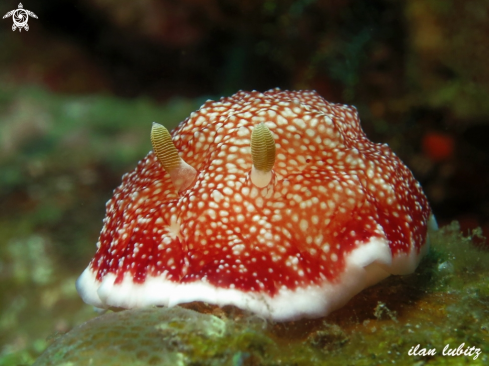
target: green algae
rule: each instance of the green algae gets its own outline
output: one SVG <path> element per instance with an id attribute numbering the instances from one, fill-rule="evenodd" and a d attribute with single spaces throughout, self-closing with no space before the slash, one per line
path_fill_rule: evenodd
<path id="1" fill-rule="evenodd" d="M 393 276 L 356 296 L 348 305 L 324 318 L 283 323 L 265 322 L 251 315 L 219 311 L 220 317 L 180 308 L 152 308 L 124 311 L 104 315 L 87 322 L 54 342 L 34 365 L 110 365 L 114 364 L 135 365 L 318 365 L 365 365 L 394 363 L 398 365 L 457 365 L 461 364 L 482 365 L 489 363 L 489 311 L 488 270 L 489 253 L 479 250 L 473 244 L 480 235 L 478 230 L 466 237 L 462 236 L 458 224 L 454 223 L 431 234 L 431 250 L 415 274 L 404 276 Z M 444 347 L 457 348 L 463 344 L 464 349 L 471 347 L 480 348 L 479 356 L 448 356 L 442 354 Z M 418 344 L 423 348 L 437 350 L 434 356 L 408 355 L 409 351 Z"/>
<path id="2" fill-rule="evenodd" d="M 78 327 L 57 341 L 36 361 L 35 365 L 122 365 L 239 365 L 245 359 L 249 357 L 250 349 L 261 337 L 257 334 L 250 334 L 250 330 L 214 316 L 203 314 L 190 310 L 177 307 L 175 308 L 151 308 L 131 310 L 107 314 L 94 319 Z M 236 352 L 237 347 L 242 348 L 241 352 Z"/>

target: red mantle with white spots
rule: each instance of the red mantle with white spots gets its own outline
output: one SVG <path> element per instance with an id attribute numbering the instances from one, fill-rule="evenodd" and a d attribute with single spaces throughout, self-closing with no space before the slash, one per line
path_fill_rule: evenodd
<path id="1" fill-rule="evenodd" d="M 172 131 L 172 139 L 181 157 L 198 172 L 194 185 L 179 194 L 152 151 L 141 161 L 132 173 L 124 175 L 123 181 L 107 204 L 107 213 L 95 256 L 76 284 L 84 301 L 99 307 L 118 306 L 126 308 L 149 305 L 172 305 L 192 301 L 204 301 L 219 305 L 234 305 L 266 317 L 281 320 L 321 316 L 342 305 L 362 289 L 392 274 L 403 274 L 413 272 L 427 248 L 427 226 L 431 211 L 422 189 L 409 170 L 387 145 L 370 142 L 362 131 L 355 107 L 327 102 L 314 91 L 283 91 L 276 89 L 266 92 L 240 92 L 217 102 L 209 101 Z M 276 144 L 276 159 L 271 183 L 262 189 L 254 186 L 250 179 L 252 164 L 250 149 L 251 130 L 261 122 L 265 123 L 272 133 Z"/>

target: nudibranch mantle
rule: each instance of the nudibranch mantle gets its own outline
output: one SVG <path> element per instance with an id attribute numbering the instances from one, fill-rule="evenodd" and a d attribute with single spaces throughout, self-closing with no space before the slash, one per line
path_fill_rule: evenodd
<path id="1" fill-rule="evenodd" d="M 84 301 L 99 308 L 114 307 L 132 308 L 153 305 L 170 306 L 193 301 L 201 301 L 221 306 L 234 305 L 264 317 L 280 321 L 323 316 L 343 305 L 358 292 L 392 274 L 412 273 L 427 250 L 427 230 L 431 217 L 431 210 L 422 189 L 409 170 L 386 144 L 373 143 L 364 135 L 355 107 L 327 102 L 314 91 L 284 91 L 273 89 L 264 93 L 242 91 L 218 101 L 208 101 L 179 125 L 170 135 L 183 164 L 189 165 L 196 176 L 178 190 L 152 150 L 132 173 L 126 174 L 106 206 L 107 213 L 94 257 L 77 282 L 77 289 Z M 262 148 L 274 156 L 273 167 L 263 184 L 253 184 L 251 136 L 256 127 L 262 125 L 263 141 L 275 141 L 275 149 Z"/>

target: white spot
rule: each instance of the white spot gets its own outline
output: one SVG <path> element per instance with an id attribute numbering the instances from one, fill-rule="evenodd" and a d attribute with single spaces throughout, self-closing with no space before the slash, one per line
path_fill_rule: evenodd
<path id="1" fill-rule="evenodd" d="M 223 189 L 223 193 L 227 195 L 229 195 L 233 194 L 233 190 L 232 189 L 228 187 L 224 187 Z"/>
<path id="2" fill-rule="evenodd" d="M 300 228 L 303 232 L 306 232 L 308 228 L 309 224 L 308 223 L 305 219 L 302 219 L 299 224 Z"/>

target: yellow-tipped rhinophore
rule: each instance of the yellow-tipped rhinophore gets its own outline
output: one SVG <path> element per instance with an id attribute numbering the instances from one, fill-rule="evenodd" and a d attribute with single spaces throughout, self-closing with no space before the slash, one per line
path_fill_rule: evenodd
<path id="1" fill-rule="evenodd" d="M 166 172 L 169 173 L 171 179 L 176 188 L 180 192 L 190 187 L 194 180 L 197 174 L 196 170 L 188 164 L 180 157 L 169 132 L 165 127 L 160 124 L 154 122 L 151 131 L 151 140 L 154 152 Z"/>
<path id="2" fill-rule="evenodd" d="M 165 127 L 160 124 L 154 122 L 151 131 L 151 139 L 153 150 L 164 169 L 168 172 L 179 167 L 181 159 L 176 148 L 173 143 L 169 131 Z"/>
<path id="3" fill-rule="evenodd" d="M 264 187 L 268 185 L 272 178 L 272 171 L 275 160 L 276 152 L 275 142 L 272 134 L 269 128 L 262 122 L 253 129 L 251 136 L 251 150 L 253 166 L 251 174 L 251 179 L 252 183 L 259 187 Z"/>

